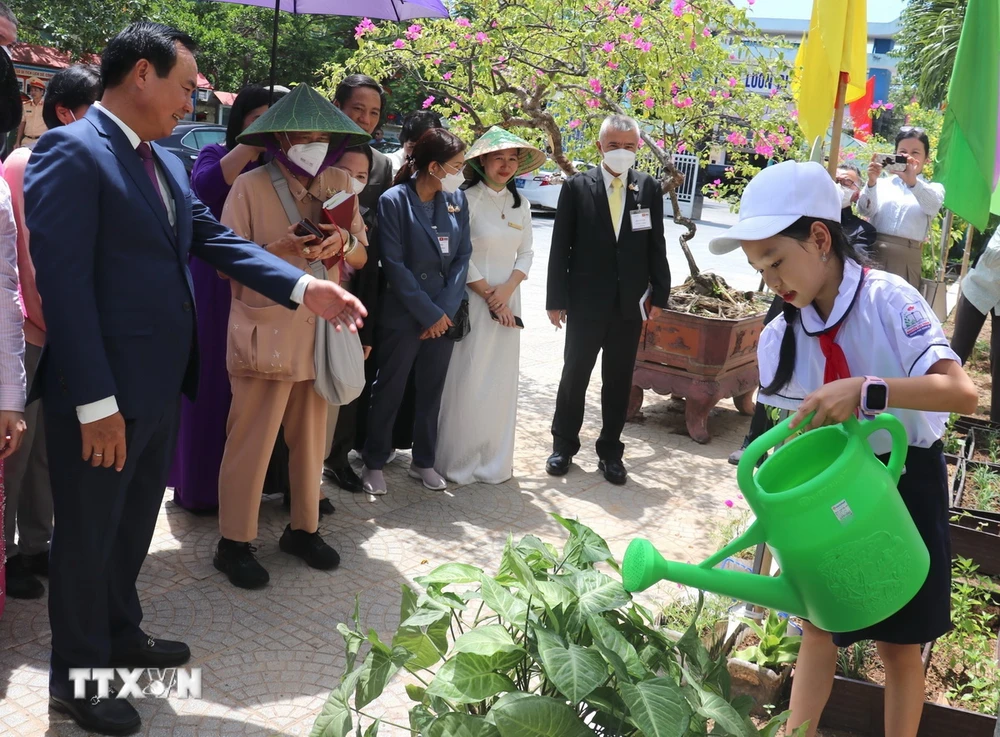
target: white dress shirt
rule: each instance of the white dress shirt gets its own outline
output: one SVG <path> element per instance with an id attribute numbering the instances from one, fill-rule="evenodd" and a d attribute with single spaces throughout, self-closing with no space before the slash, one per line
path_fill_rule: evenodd
<path id="1" fill-rule="evenodd" d="M 760 392 L 759 400 L 762 404 L 795 411 L 807 395 L 822 386 L 826 361 L 821 349 L 818 334 L 842 321 L 835 341 L 842 348 L 852 377 L 874 376 L 885 379 L 925 375 L 938 360 L 949 359 L 959 362 L 934 313 L 917 291 L 900 277 L 878 270 L 871 270 L 860 285 L 862 269 L 855 261 L 845 261 L 843 280 L 831 314 L 825 322 L 811 305 L 801 309 L 793 327 L 796 341 L 795 363 L 791 380 L 785 387 L 770 395 Z M 947 412 L 930 412 L 892 408 L 887 410 L 903 423 L 911 446 L 928 448 L 943 435 L 948 417 Z M 770 384 L 776 373 L 782 339 L 788 327 L 782 314 L 765 327 L 758 344 L 758 359 L 761 387 Z M 878 431 L 871 436 L 871 444 L 876 453 L 888 453 L 892 444 L 886 431 Z"/>
<path id="2" fill-rule="evenodd" d="M 622 224 L 625 212 L 625 196 L 628 184 L 628 173 L 627 171 L 617 176 L 608 171 L 602 163 L 601 170 L 609 203 L 610 203 L 612 180 L 617 179 L 622 183 L 622 199 L 621 212 L 619 213 L 618 224 L 615 233 L 616 241 L 619 237 Z M 614 223 L 614 216 L 611 221 Z"/>
<path id="3" fill-rule="evenodd" d="M 932 220 L 941 209 L 946 193 L 942 184 L 928 182 L 919 175 L 913 188 L 909 187 L 900 177 L 894 175 L 878 179 L 874 187 L 864 186 L 858 201 L 858 208 L 861 214 L 866 216 L 879 233 L 923 242 L 927 238 Z"/>
<path id="4" fill-rule="evenodd" d="M 89 424 L 113 415 L 119 411 L 116 398 L 112 396 L 97 401 L 76 407 L 78 419 L 81 424 Z M 176 228 L 176 208 L 167 179 L 161 167 L 154 156 L 154 165 L 160 192 L 170 225 Z M 141 142 L 140 137 L 125 123 L 100 103 L 96 102 L 94 106 L 117 125 L 124 133 L 133 149 L 137 148 Z M 304 298 L 306 287 L 315 278 L 305 273 L 296 284 L 290 296 L 290 300 L 300 305 Z"/>
<path id="5" fill-rule="evenodd" d="M 23 329 L 23 315 L 18 287 L 17 254 L 17 234 L 10 190 L 5 180 L 0 176 L 0 410 L 6 411 L 23 412 L 25 407 L 26 375 L 23 361 L 25 349 Z"/>

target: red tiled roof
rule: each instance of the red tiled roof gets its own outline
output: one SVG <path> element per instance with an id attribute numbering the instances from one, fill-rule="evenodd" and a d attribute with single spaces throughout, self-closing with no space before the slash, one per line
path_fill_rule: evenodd
<path id="1" fill-rule="evenodd" d="M 71 65 L 74 61 L 68 53 L 59 51 L 53 48 L 32 44 L 20 43 L 13 46 L 13 62 L 21 64 L 56 69 L 63 69 Z M 197 80 L 199 88 L 210 90 L 214 88 L 203 75 L 199 72 Z M 80 60 L 87 63 L 100 65 L 100 57 L 93 55 L 86 55 Z"/>
<path id="2" fill-rule="evenodd" d="M 215 97 L 225 106 L 232 107 L 237 96 L 236 93 L 214 91 Z"/>

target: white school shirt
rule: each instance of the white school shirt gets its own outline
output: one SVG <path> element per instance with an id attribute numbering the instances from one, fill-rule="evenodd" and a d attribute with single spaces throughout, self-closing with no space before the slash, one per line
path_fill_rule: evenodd
<path id="1" fill-rule="evenodd" d="M 945 190 L 942 184 L 928 182 L 919 175 L 912 189 L 897 175 L 877 179 L 875 187 L 864 186 L 858 201 L 858 208 L 861 214 L 867 217 L 879 233 L 923 242 L 927 238 L 932 220 L 941 209 L 945 195 Z"/>
<path id="2" fill-rule="evenodd" d="M 762 404 L 795 411 L 807 395 L 822 386 L 826 360 L 817 335 L 841 322 L 836 342 L 842 349 L 853 377 L 871 376 L 886 379 L 925 375 L 938 360 L 950 359 L 960 363 L 932 310 L 916 290 L 900 277 L 878 270 L 870 270 L 862 282 L 862 268 L 851 259 L 844 264 L 843 280 L 830 317 L 824 323 L 812 305 L 802 308 L 795 323 L 796 353 L 792 378 L 785 387 L 770 395 L 761 392 L 759 400 Z M 892 408 L 887 411 L 903 423 L 911 446 L 928 448 L 943 435 L 948 417 L 947 412 L 927 412 Z M 758 360 L 761 386 L 766 386 L 775 378 L 781 343 L 787 327 L 784 315 L 780 315 L 764 328 L 758 346 Z M 881 431 L 871 435 L 871 445 L 877 454 L 888 453 L 892 447 L 888 432 Z"/>

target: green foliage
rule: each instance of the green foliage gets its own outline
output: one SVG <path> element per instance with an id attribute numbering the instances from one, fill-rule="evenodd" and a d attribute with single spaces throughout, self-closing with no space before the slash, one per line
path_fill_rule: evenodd
<path id="1" fill-rule="evenodd" d="M 802 638 L 798 636 L 791 636 L 787 634 L 788 622 L 786 617 L 780 617 L 775 610 L 770 610 L 762 625 L 749 617 L 742 620 L 760 638 L 758 643 L 735 653 L 733 657 L 764 667 L 774 669 L 786 664 L 794 663 L 797 657 Z"/>
<path id="2" fill-rule="evenodd" d="M 864 681 L 868 679 L 868 670 L 872 662 L 874 644 L 870 641 L 859 641 L 845 648 L 840 648 L 838 652 L 838 672 L 847 678 Z"/>
<path id="3" fill-rule="evenodd" d="M 911 0 L 905 5 L 900 18 L 900 29 L 896 36 L 896 50 L 893 54 L 900 58 L 899 71 L 900 80 L 903 84 L 915 87 L 919 98 L 925 105 L 936 108 L 944 102 L 953 68 L 968 0 Z"/>
<path id="4" fill-rule="evenodd" d="M 955 682 L 946 694 L 948 698 L 964 707 L 987 714 L 997 714 L 1000 689 L 1000 674 L 994 652 L 997 636 L 996 610 L 992 603 L 989 586 L 976 573 L 978 567 L 968 559 L 958 557 L 953 564 L 951 601 L 953 629 L 935 642 L 935 650 L 943 650 L 956 677 Z"/>
<path id="5" fill-rule="evenodd" d="M 18 18 L 19 26 L 18 33 L 19 41 L 53 46 L 77 56 L 87 53 L 97 53 L 104 47 L 108 39 L 130 23 L 148 17 L 156 5 L 154 0 L 117 0 L 113 2 L 82 2 L 78 0 L 8 0 L 8 5 Z"/>
<path id="6" fill-rule="evenodd" d="M 950 454 L 954 455 L 959 453 L 963 446 L 963 440 L 955 429 L 955 423 L 960 415 L 955 413 L 951 413 L 947 422 L 945 433 L 942 439 L 944 446 L 944 452 Z"/>
<path id="7" fill-rule="evenodd" d="M 962 498 L 962 506 L 969 508 L 991 511 L 1000 511 L 1000 476 L 988 467 L 982 465 L 967 473 Z M 992 449 L 996 450 L 995 444 Z"/>
<path id="8" fill-rule="evenodd" d="M 780 714 L 759 731 L 748 718 L 748 707 L 741 701 L 731 702 L 725 657 L 711 657 L 699 638 L 695 623 L 701 615 L 701 599 L 683 636 L 675 642 L 654 625 L 654 615 L 633 600 L 618 580 L 596 567 L 618 570 L 605 541 L 585 525 L 553 515 L 570 533 L 561 551 L 532 536 L 506 542 L 499 571 L 493 577 L 473 566 L 450 562 L 415 580 L 424 590 L 423 594 L 403 586 L 399 628 L 386 646 L 373 631 L 364 632 L 356 610 L 351 623 L 338 625 L 349 654 L 346 670 L 314 724 L 312 737 L 344 737 L 376 723 L 422 737 L 584 737 L 595 734 L 622 737 L 697 737 L 711 735 L 738 737 L 775 734 L 788 715 Z M 365 711 L 396 676 L 406 680 L 406 693 L 413 702 L 407 725 L 395 724 Z"/>

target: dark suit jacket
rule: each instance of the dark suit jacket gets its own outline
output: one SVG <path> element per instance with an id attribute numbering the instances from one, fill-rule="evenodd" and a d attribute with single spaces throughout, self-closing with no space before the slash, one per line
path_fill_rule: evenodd
<path id="1" fill-rule="evenodd" d="M 368 310 L 368 315 L 364 325 L 358 333 L 363 345 L 372 347 L 374 339 L 374 330 L 377 320 L 377 314 L 380 277 L 379 272 L 380 252 L 378 246 L 377 218 L 378 200 L 392 185 L 392 165 L 390 160 L 379 151 L 372 149 L 373 161 L 367 185 L 359 196 L 359 203 L 363 210 L 363 216 L 368 228 L 368 259 L 364 267 L 355 274 L 352 289 Z"/>
<path id="2" fill-rule="evenodd" d="M 290 294 L 303 272 L 224 228 L 191 192 L 184 166 L 175 156 L 154 143 L 151 148 L 167 180 L 176 210 L 176 228 L 170 226 L 166 211 L 128 138 L 117 124 L 95 106 L 81 122 L 49 131 L 34 148 L 26 173 L 25 206 L 32 258 L 37 272 L 37 285 L 45 307 L 47 342 L 37 370 L 32 396 L 42 396 L 53 411 L 72 413 L 76 407 L 114 396 L 125 418 L 158 417 L 176 400 L 181 389 L 193 399 L 197 391 L 198 363 L 193 288 L 187 260 L 192 253 L 234 279 L 292 309 Z"/>
<path id="3" fill-rule="evenodd" d="M 855 214 L 850 206 L 841 210 L 841 224 L 849 243 L 860 253 L 869 258 L 873 256 L 873 247 L 877 239 L 877 232 L 875 227 Z"/>
<path id="4" fill-rule="evenodd" d="M 619 237 L 616 242 L 603 175 L 599 167 L 570 178 L 562 186 L 557 207 L 549 257 L 546 310 L 567 310 L 570 315 L 593 319 L 604 319 L 615 313 L 626 319 L 641 319 L 639 301 L 648 286 L 652 284 L 652 305 L 666 308 L 669 295 L 670 277 L 666 255 L 663 225 L 663 198 L 659 183 L 649 175 L 630 169 L 625 195 L 625 207 Z M 649 208 L 652 229 L 632 232 L 630 212 L 638 207 Z"/>
<path id="5" fill-rule="evenodd" d="M 389 282 L 380 307 L 379 324 L 394 329 L 413 329 L 421 332 L 434 324 L 446 313 L 452 319 L 466 293 L 466 281 L 472 249 L 468 203 L 463 191 L 447 194 L 439 191 L 436 195 L 433 221 L 429 218 L 416 192 L 414 181 L 410 181 L 390 188 L 379 200 L 379 234 L 382 266 Z M 443 254 L 438 241 L 438 236 L 449 236 L 449 254 Z"/>

